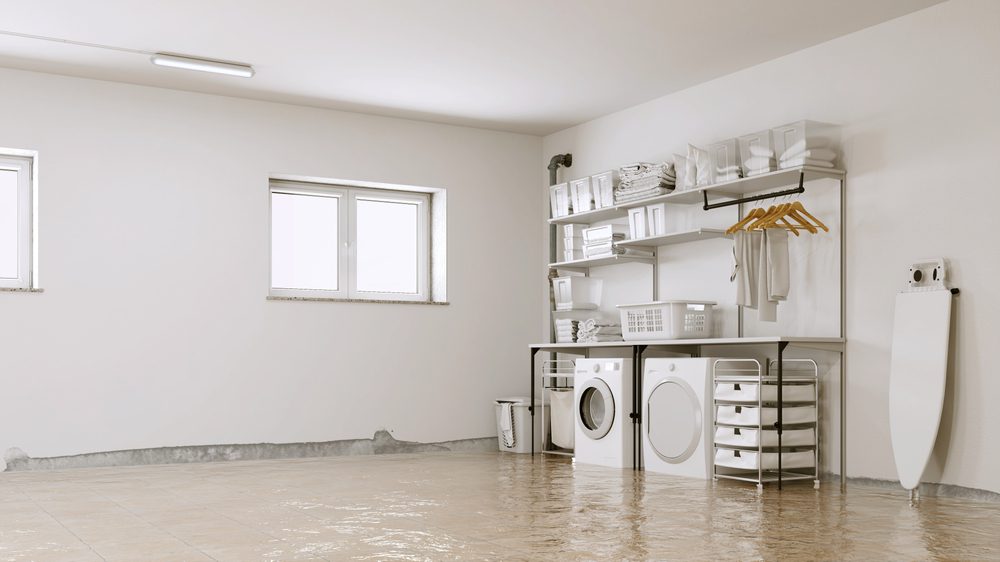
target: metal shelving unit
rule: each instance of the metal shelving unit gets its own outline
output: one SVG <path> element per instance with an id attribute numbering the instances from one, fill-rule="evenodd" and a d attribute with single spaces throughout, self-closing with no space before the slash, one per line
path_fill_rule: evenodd
<path id="1" fill-rule="evenodd" d="M 819 431 L 820 410 L 818 364 L 810 359 L 784 359 L 783 369 L 790 372 L 783 374 L 781 381 L 770 372 L 777 367 L 777 361 L 769 361 L 765 369 L 758 360 L 751 359 L 718 359 L 713 366 L 713 406 L 715 463 L 712 477 L 752 482 L 761 490 L 765 483 L 785 481 L 812 480 L 816 488 L 820 486 Z M 778 412 L 790 407 L 812 409 L 811 421 L 801 419 L 783 423 L 780 414 L 776 414 L 777 421 L 765 421 L 766 412 L 772 410 Z M 756 423 L 739 421 L 735 423 L 720 422 L 720 408 L 731 408 L 739 414 L 742 408 L 756 409 Z M 719 451 L 739 459 L 748 455 L 757 462 L 755 468 L 727 466 L 719 463 Z M 811 457 L 811 467 L 801 466 L 787 469 L 782 466 L 786 456 Z M 720 431 L 732 430 L 733 434 L 720 443 Z M 795 432 L 795 440 L 783 440 L 784 432 Z M 772 469 L 766 459 L 776 458 L 778 465 Z M 794 389 L 793 395 L 787 397 L 783 394 Z"/>

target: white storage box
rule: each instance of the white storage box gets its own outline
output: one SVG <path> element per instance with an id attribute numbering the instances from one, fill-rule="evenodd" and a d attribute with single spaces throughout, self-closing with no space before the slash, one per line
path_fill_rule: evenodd
<path id="1" fill-rule="evenodd" d="M 821 148 L 827 148 L 836 150 L 839 144 L 839 126 L 807 120 L 803 120 L 773 128 L 772 133 L 775 156 L 779 163 L 789 157 L 806 149 Z M 832 165 L 836 166 L 837 162 L 835 158 Z"/>
<path id="2" fill-rule="evenodd" d="M 569 182 L 571 195 L 573 204 L 573 213 L 580 213 L 590 211 L 594 209 L 593 195 L 591 189 L 591 184 L 590 177 L 586 177 Z"/>
<path id="3" fill-rule="evenodd" d="M 551 442 L 554 446 L 564 449 L 573 449 L 575 444 L 574 407 L 574 388 L 569 388 L 549 389 L 551 413 L 550 418 L 550 434 Z"/>
<path id="4" fill-rule="evenodd" d="M 716 445 L 736 447 L 778 447 L 778 442 L 777 430 L 760 430 L 753 428 L 734 428 L 720 427 L 716 429 L 714 441 Z M 813 429 L 803 429 L 789 430 L 785 429 L 782 435 L 782 446 L 810 446 L 815 445 L 815 434 Z"/>
<path id="5" fill-rule="evenodd" d="M 711 183 L 718 183 L 732 181 L 742 176 L 737 140 L 736 138 L 714 143 L 708 146 Z"/>
<path id="6" fill-rule="evenodd" d="M 584 246 L 584 242 L 582 237 L 569 237 L 564 239 L 564 250 L 582 250 Z"/>
<path id="7" fill-rule="evenodd" d="M 647 236 L 662 236 L 667 233 L 666 220 L 666 203 L 658 203 L 646 206 L 646 216 Z"/>
<path id="8" fill-rule="evenodd" d="M 711 338 L 714 330 L 713 309 L 716 303 L 705 301 L 661 301 L 649 303 L 624 305 L 619 306 L 623 336 L 624 341 L 645 340 Z"/>
<path id="9" fill-rule="evenodd" d="M 750 176 L 777 171 L 777 160 L 772 141 L 771 130 L 766 130 L 738 138 L 740 160 L 745 176 Z"/>
<path id="10" fill-rule="evenodd" d="M 594 200 L 596 208 L 605 208 L 614 206 L 614 191 L 620 181 L 616 170 L 611 170 L 591 177 L 591 188 L 593 192 Z"/>
<path id="11" fill-rule="evenodd" d="M 753 383 L 716 383 L 714 396 L 715 400 L 734 401 L 752 403 L 777 401 L 777 384 L 764 384 L 762 390 L 760 385 Z M 815 387 L 811 384 L 783 384 L 782 395 L 783 402 L 809 402 L 815 400 Z"/>
<path id="12" fill-rule="evenodd" d="M 589 225 L 583 224 L 564 224 L 563 227 L 563 237 L 568 239 L 569 238 L 583 238 L 583 231 L 589 227 Z"/>
<path id="13" fill-rule="evenodd" d="M 610 241 L 623 239 L 628 233 L 628 226 L 621 224 L 608 224 L 600 226 L 583 229 L 583 236 L 585 244 L 601 243 Z"/>
<path id="14" fill-rule="evenodd" d="M 767 407 L 759 408 L 755 406 L 721 405 L 717 407 L 716 421 L 720 424 L 751 426 L 773 426 L 777 419 L 777 407 Z M 782 421 L 784 425 L 808 423 L 816 422 L 816 408 L 812 406 L 783 407 L 783 417 Z"/>
<path id="15" fill-rule="evenodd" d="M 532 448 L 531 437 L 532 416 L 529 411 L 530 398 L 522 396 L 500 398 L 495 401 L 495 414 L 497 425 L 499 451 L 519 453 L 530 453 Z M 536 447 L 540 448 L 543 443 L 543 428 L 547 425 L 548 419 L 537 420 L 534 433 Z M 504 416 L 504 403 L 510 403 L 510 416 Z M 535 405 L 540 411 L 541 400 L 536 399 Z M 549 409 L 545 409 L 547 418 Z"/>
<path id="16" fill-rule="evenodd" d="M 628 208 L 629 230 L 629 238 L 633 240 L 644 238 L 647 236 L 647 216 L 645 207 Z"/>
<path id="17" fill-rule="evenodd" d="M 584 251 L 581 249 L 564 249 L 563 256 L 563 261 L 566 262 L 576 261 L 580 260 L 585 259 L 584 255 Z"/>
<path id="18" fill-rule="evenodd" d="M 766 470 L 776 470 L 778 466 L 778 453 L 763 453 L 762 455 L 755 451 L 741 451 L 721 448 L 716 450 L 715 461 L 716 466 L 734 469 L 755 470 L 761 469 Z M 814 467 L 815 453 L 811 451 L 804 451 L 800 452 L 783 452 L 781 460 L 783 469 L 808 468 Z"/>
<path id="19" fill-rule="evenodd" d="M 550 186 L 550 201 L 552 218 L 558 218 L 568 216 L 573 210 L 568 183 L 563 183 Z"/>
<path id="20" fill-rule="evenodd" d="M 578 276 L 567 276 L 553 279 L 553 286 L 557 310 L 593 310 L 599 308 L 601 300 L 603 285 L 603 279 Z"/>

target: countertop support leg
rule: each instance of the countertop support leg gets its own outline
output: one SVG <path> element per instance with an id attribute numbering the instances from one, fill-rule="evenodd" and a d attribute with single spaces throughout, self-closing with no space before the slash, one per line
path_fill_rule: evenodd
<path id="1" fill-rule="evenodd" d="M 531 452 L 532 458 L 534 458 L 535 450 L 535 396 L 536 360 L 536 356 L 539 350 L 538 348 L 530 348 L 530 402 L 528 407 L 531 417 Z"/>

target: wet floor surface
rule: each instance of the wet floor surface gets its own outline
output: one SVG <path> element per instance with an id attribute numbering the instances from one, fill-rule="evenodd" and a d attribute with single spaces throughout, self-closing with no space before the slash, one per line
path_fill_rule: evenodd
<path id="1" fill-rule="evenodd" d="M 924 498 L 912 506 L 904 492 L 854 486 L 843 496 L 832 482 L 816 492 L 810 482 L 757 493 L 753 485 L 695 480 L 573 464 L 564 458 L 502 454 L 446 453 L 112 468 L 0 474 L 0 560 L 443 560 L 854 559 L 863 560 L 1000 559 L 1000 504 L 941 498 Z"/>

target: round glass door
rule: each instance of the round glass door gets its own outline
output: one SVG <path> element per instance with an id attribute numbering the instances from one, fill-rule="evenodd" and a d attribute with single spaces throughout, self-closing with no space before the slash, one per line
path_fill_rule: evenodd
<path id="1" fill-rule="evenodd" d="M 671 463 L 681 463 L 693 454 L 702 435 L 702 410 L 693 391 L 687 383 L 680 379 L 667 379 L 655 387 L 649 395 L 646 405 L 646 426 L 649 441 L 653 449 L 661 459 Z"/>
<path id="2" fill-rule="evenodd" d="M 605 382 L 599 379 L 593 379 L 585 383 L 580 393 L 580 400 L 578 406 L 578 420 L 585 434 L 592 439 L 599 439 L 603 437 L 609 432 L 614 421 L 615 414 L 613 397 L 609 388 Z"/>

